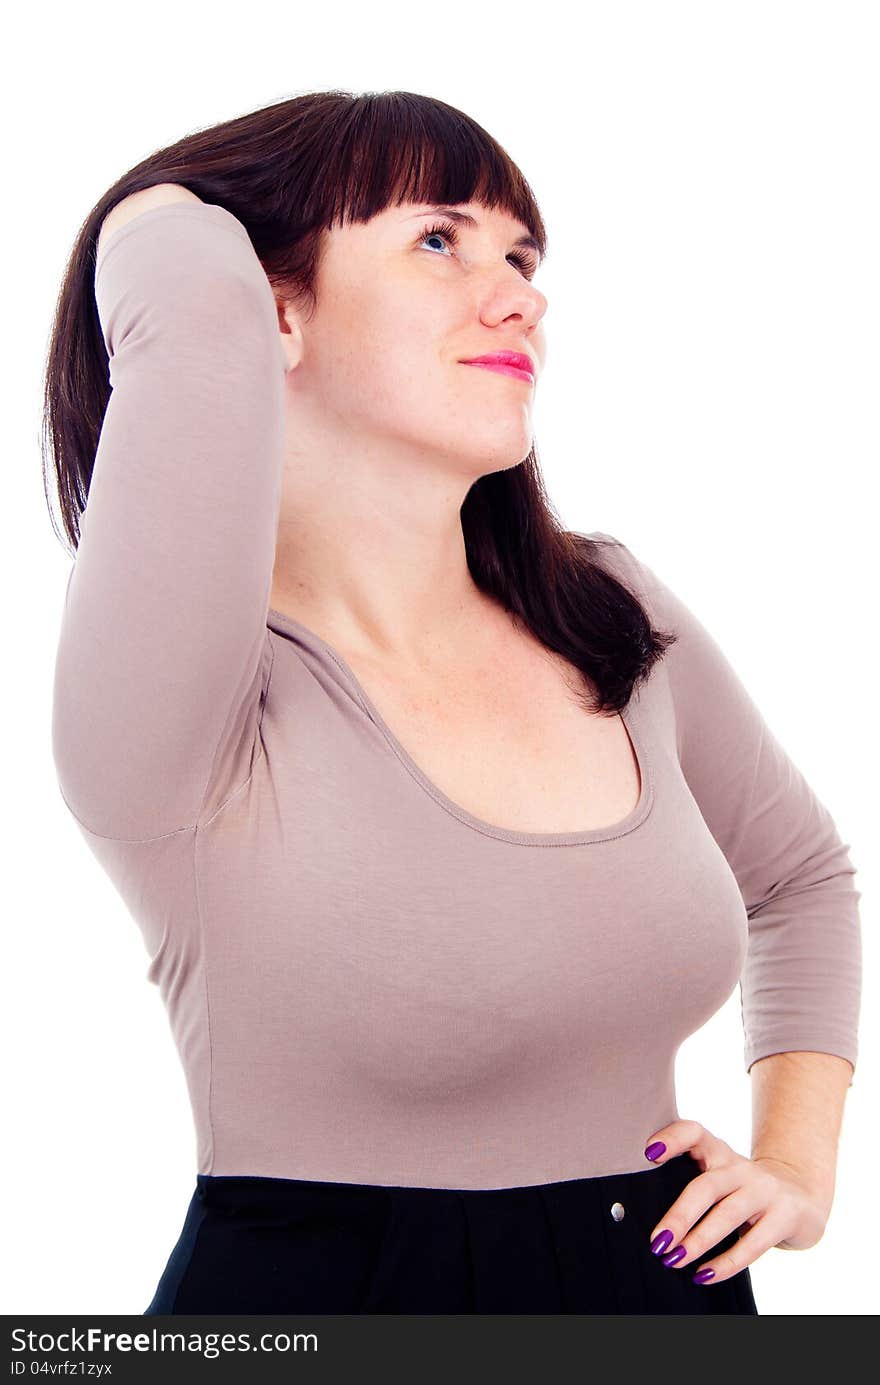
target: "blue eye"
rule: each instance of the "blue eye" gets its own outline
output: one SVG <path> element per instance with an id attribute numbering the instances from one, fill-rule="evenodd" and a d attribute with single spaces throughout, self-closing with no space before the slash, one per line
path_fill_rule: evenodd
<path id="1" fill-rule="evenodd" d="M 428 228 L 422 233 L 421 240 L 424 240 L 435 237 L 447 239 L 451 245 L 455 246 L 458 242 L 458 237 L 456 228 L 451 223 L 445 222 L 432 227 Z"/>
<path id="2" fill-rule="evenodd" d="M 424 229 L 421 234 L 419 244 L 428 239 L 436 236 L 448 240 L 451 246 L 457 246 L 459 238 L 457 229 L 454 224 L 448 221 L 442 221 Z M 534 273 L 537 266 L 533 257 L 516 252 L 512 252 L 510 258 L 516 262 L 517 266 L 527 278 Z"/>

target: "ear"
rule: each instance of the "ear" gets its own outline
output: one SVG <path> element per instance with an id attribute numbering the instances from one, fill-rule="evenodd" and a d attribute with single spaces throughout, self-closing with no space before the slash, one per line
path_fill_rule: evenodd
<path id="1" fill-rule="evenodd" d="M 280 345 L 286 373 L 300 365 L 303 352 L 303 334 L 299 314 L 291 303 L 276 295 L 276 304 L 280 334 Z"/>

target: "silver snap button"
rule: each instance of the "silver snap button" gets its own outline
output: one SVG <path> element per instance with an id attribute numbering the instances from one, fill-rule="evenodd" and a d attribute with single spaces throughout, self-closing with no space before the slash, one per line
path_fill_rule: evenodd
<path id="1" fill-rule="evenodd" d="M 621 1221 L 625 1214 L 624 1206 L 619 1202 L 614 1202 L 611 1207 L 610 1210 L 612 1218 L 617 1222 Z"/>

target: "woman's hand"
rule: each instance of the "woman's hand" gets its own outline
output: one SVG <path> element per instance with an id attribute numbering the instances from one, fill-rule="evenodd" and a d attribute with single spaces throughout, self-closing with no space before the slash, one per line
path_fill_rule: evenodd
<path id="1" fill-rule="evenodd" d="M 814 1189 L 805 1173 L 781 1161 L 763 1157 L 748 1159 L 695 1121 L 677 1120 L 655 1133 L 647 1143 L 646 1156 L 659 1165 L 688 1151 L 703 1171 L 693 1178 L 651 1232 L 648 1240 L 654 1253 L 671 1269 L 685 1269 L 736 1230 L 740 1239 L 729 1249 L 699 1267 L 700 1282 L 719 1283 L 735 1275 L 771 1248 L 806 1249 L 821 1240 L 830 1210 L 829 1200 Z M 713 1275 L 702 1275 L 711 1268 Z"/>
<path id="2" fill-rule="evenodd" d="M 182 185 L 174 183 L 160 183 L 130 194 L 125 197 L 111 208 L 102 221 L 96 245 L 96 259 L 101 255 L 107 243 L 114 233 L 130 220 L 144 212 L 175 202 L 186 201 L 201 203 L 202 199 Z"/>

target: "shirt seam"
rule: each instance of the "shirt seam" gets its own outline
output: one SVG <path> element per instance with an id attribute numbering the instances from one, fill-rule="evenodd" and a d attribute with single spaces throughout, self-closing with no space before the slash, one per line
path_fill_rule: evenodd
<path id="1" fill-rule="evenodd" d="M 206 1016 L 208 1041 L 208 1082 L 207 1113 L 210 1148 L 209 1167 L 204 1172 L 210 1174 L 214 1168 L 216 1144 L 213 1104 L 215 1067 L 207 934 L 201 895 L 199 866 L 197 856 L 200 832 L 209 826 L 223 810 L 251 781 L 258 765 L 266 753 L 262 738 L 262 724 L 268 699 L 275 659 L 275 646 L 269 634 L 270 663 L 257 726 L 257 736 L 261 745 L 247 776 L 227 797 L 205 821 L 197 820 L 193 833 L 192 866 L 197 925 L 201 946 L 205 1012 Z"/>
<path id="2" fill-rule="evenodd" d="M 131 838 L 98 831 L 83 820 L 76 812 L 66 797 L 59 780 L 58 786 L 59 792 L 66 807 L 74 819 L 84 831 L 98 839 L 123 844 L 137 845 L 155 842 L 171 837 L 194 831 L 197 824 L 190 824 L 152 835 Z"/>
<path id="3" fill-rule="evenodd" d="M 208 1173 L 213 1169 L 215 1158 L 215 1137 L 213 1109 L 214 1048 L 207 946 L 207 938 L 202 909 L 197 856 L 199 837 L 199 825 L 197 824 L 193 837 L 192 868 L 198 932 L 201 946 L 204 997 L 208 1042 L 208 1082 L 207 1111 L 210 1148 Z"/>
<path id="4" fill-rule="evenodd" d="M 275 661 L 275 646 L 267 626 L 264 635 L 268 637 L 269 657 L 269 667 L 266 679 L 265 691 L 261 696 L 262 703 L 255 733 L 259 743 L 259 749 L 245 778 L 238 784 L 232 788 L 227 796 L 215 809 L 207 819 L 202 818 L 206 798 L 213 774 L 216 759 L 228 721 L 224 725 L 214 751 L 193 830 L 209 825 L 214 819 L 250 782 L 259 763 L 264 756 L 264 748 L 261 732 Z M 264 651 L 261 655 L 261 663 L 265 656 L 265 642 Z"/>
<path id="5" fill-rule="evenodd" d="M 227 717 L 219 735 L 211 759 L 207 777 L 202 793 L 196 818 L 194 822 L 154 834 L 131 838 L 98 831 L 88 825 L 75 811 L 65 795 L 59 779 L 58 787 L 62 800 L 71 815 L 84 831 L 98 839 L 118 843 L 136 845 L 152 843 L 181 834 L 196 831 L 201 823 L 201 815 L 213 773 L 217 755 L 229 718 Z M 246 777 L 230 791 L 229 795 L 204 824 L 210 822 L 250 780 L 264 752 L 260 734 L 275 661 L 275 645 L 267 626 L 266 633 L 269 637 L 270 663 L 256 733 L 260 740 L 260 749 Z"/>

